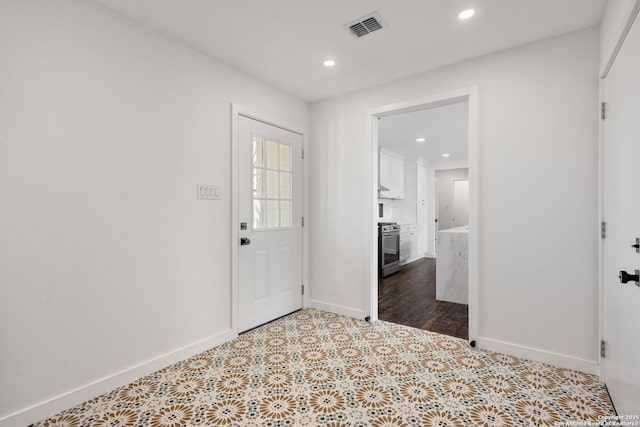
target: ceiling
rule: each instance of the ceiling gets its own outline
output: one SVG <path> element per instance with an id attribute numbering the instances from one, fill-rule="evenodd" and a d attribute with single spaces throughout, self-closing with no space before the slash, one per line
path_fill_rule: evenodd
<path id="1" fill-rule="evenodd" d="M 392 81 L 445 65 L 541 39 L 597 25 L 602 17 L 606 0 L 268 0 L 95 0 L 103 5 L 172 37 L 202 52 L 311 102 Z M 342 26 L 374 11 L 379 13 L 388 27 L 358 39 L 351 36 Z M 463 22 L 456 17 L 459 11 L 473 7 L 477 15 Z M 335 67 L 325 68 L 321 63 L 330 58 L 336 61 Z"/>
<path id="2" fill-rule="evenodd" d="M 468 101 L 424 110 L 383 117 L 378 122 L 378 145 L 408 157 L 420 157 L 435 164 L 443 165 L 447 163 L 458 164 L 468 162 Z M 422 137 L 426 138 L 426 142 L 420 143 L 415 140 Z M 447 158 L 441 157 L 445 152 L 451 155 Z"/>

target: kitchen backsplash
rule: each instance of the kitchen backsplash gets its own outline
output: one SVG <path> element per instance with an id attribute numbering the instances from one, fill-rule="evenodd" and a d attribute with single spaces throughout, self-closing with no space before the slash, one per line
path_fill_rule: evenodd
<path id="1" fill-rule="evenodd" d="M 383 214 L 382 216 L 378 215 L 378 222 L 394 222 L 393 213 L 393 201 L 388 199 L 378 199 L 378 206 L 382 205 Z"/>

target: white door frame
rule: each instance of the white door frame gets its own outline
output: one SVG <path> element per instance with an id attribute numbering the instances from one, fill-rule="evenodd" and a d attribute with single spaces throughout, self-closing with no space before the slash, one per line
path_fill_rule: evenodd
<path id="1" fill-rule="evenodd" d="M 239 232 L 239 201 L 240 197 L 239 180 L 239 173 L 240 169 L 239 160 L 238 122 L 240 115 L 249 118 L 301 135 L 302 139 L 302 150 L 306 148 L 308 131 L 301 127 L 289 124 L 268 114 L 245 107 L 231 102 L 231 229 L 230 246 L 231 260 L 231 287 L 230 328 L 236 337 L 239 332 Z M 304 285 L 309 283 L 308 259 L 309 255 L 308 240 L 308 227 L 302 227 L 302 280 Z M 303 158 L 302 167 L 302 212 L 303 218 L 307 212 L 308 200 L 308 168 L 305 167 Z M 307 285 L 302 298 L 302 308 L 309 307 L 309 290 Z"/>
<path id="2" fill-rule="evenodd" d="M 378 107 L 367 111 L 366 118 L 366 139 L 371 142 L 371 162 L 372 168 L 370 202 L 371 209 L 369 217 L 370 225 L 370 239 L 369 243 L 370 253 L 369 286 L 366 286 L 365 305 L 368 309 L 371 322 L 378 321 L 378 270 L 377 247 L 378 234 L 377 223 L 378 181 L 378 118 L 397 114 L 410 112 L 447 105 L 458 102 L 468 101 L 469 115 L 469 177 L 470 185 L 469 224 L 470 228 L 469 237 L 469 340 L 478 342 L 479 304 L 479 205 L 478 158 L 478 89 L 476 85 L 448 92 Z"/>
<path id="3" fill-rule="evenodd" d="M 605 97 L 604 88 L 604 81 L 608 75 L 614 63 L 616 58 L 622 47 L 626 38 L 630 31 L 635 20 L 640 14 L 640 0 L 635 0 L 630 10 L 614 46 L 601 71 L 599 83 L 599 96 L 600 102 L 603 102 Z M 598 246 L 599 258 L 599 272 L 598 276 L 599 286 L 598 285 L 599 311 L 598 315 L 599 321 L 599 344 L 607 338 L 604 335 L 605 326 L 604 311 L 604 261 L 605 257 L 604 250 L 604 239 L 600 238 Z M 605 192 L 604 183 L 605 179 L 604 160 L 605 143 L 604 136 L 604 123 L 600 119 L 599 124 L 599 180 L 598 184 L 599 188 L 599 224 L 606 222 L 604 207 L 605 197 Z M 599 377 L 604 382 L 606 367 L 598 350 Z"/>
<path id="4" fill-rule="evenodd" d="M 425 223 L 422 225 L 425 227 L 423 236 L 425 241 L 423 243 L 424 251 L 419 252 L 420 257 L 427 257 L 429 253 L 429 239 L 431 234 L 429 227 L 434 225 L 434 223 L 429 221 L 429 210 L 433 207 L 430 198 L 429 184 L 431 180 L 429 174 L 429 162 L 418 156 L 416 163 L 416 175 L 417 181 L 416 186 L 417 194 L 419 197 L 418 190 L 421 184 L 426 192 L 426 199 L 423 201 L 426 206 L 426 218 L 424 218 Z M 417 197 L 416 212 L 416 220 L 418 227 L 418 235 L 420 240 L 420 214 L 419 216 L 420 209 L 418 206 L 419 201 Z M 419 174 L 420 176 L 420 168 L 423 168 L 425 176 L 422 183 L 420 183 Z M 420 243 L 418 243 L 418 247 L 420 247 Z"/>
<path id="5" fill-rule="evenodd" d="M 433 218 L 433 234 L 432 238 L 433 244 L 433 252 L 434 258 L 437 258 L 437 234 L 439 230 L 440 223 L 439 216 L 439 179 L 435 170 L 433 172 L 434 185 L 433 198 L 434 213 Z"/>
<path id="6" fill-rule="evenodd" d="M 451 205 L 452 207 L 451 212 L 454 220 L 454 224 L 450 224 L 454 227 L 451 228 L 458 227 L 459 227 L 455 220 L 456 217 L 455 212 L 456 203 L 455 202 L 455 183 L 461 181 L 470 181 L 467 179 L 454 179 L 452 180 L 451 189 Z"/>

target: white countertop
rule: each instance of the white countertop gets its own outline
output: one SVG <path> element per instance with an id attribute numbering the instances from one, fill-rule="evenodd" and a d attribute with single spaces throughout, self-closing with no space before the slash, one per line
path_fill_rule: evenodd
<path id="1" fill-rule="evenodd" d="M 444 232 L 453 233 L 468 233 L 469 231 L 469 226 L 467 225 L 463 226 L 449 229 L 441 230 L 437 231 L 440 233 Z"/>

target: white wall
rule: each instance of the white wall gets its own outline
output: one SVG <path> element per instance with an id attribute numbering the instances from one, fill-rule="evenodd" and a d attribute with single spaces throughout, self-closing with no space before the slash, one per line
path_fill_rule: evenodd
<path id="1" fill-rule="evenodd" d="M 230 105 L 233 101 L 305 129 L 308 125 L 308 104 L 88 1 L 78 0 L 18 0 L 0 2 L 0 237 L 0 418 L 194 343 L 206 346 L 226 336 L 230 326 Z M 6 421 L 7 425 L 24 425 L 128 379 L 126 374 Z M 220 184 L 221 201 L 196 201 L 196 183 Z M 195 346 L 161 360 L 155 365 L 196 350 Z M 152 364 L 130 373 L 134 378 Z"/>
<path id="2" fill-rule="evenodd" d="M 469 169 L 453 169 L 439 170 L 434 173 L 437 179 L 438 191 L 438 230 L 444 230 L 452 228 L 451 218 L 453 215 L 453 181 L 458 180 L 469 179 Z"/>
<path id="3" fill-rule="evenodd" d="M 479 108 L 479 181 L 480 215 L 479 222 L 480 268 L 479 344 L 485 347 L 497 348 L 586 370 L 596 371 L 598 328 L 597 280 L 598 162 L 598 70 L 599 54 L 598 29 L 592 28 L 482 57 L 364 91 L 312 104 L 311 191 L 311 258 L 312 300 L 339 307 L 354 314 L 366 314 L 370 249 L 369 244 L 372 198 L 372 144 L 365 139 L 368 109 L 477 85 Z"/>

